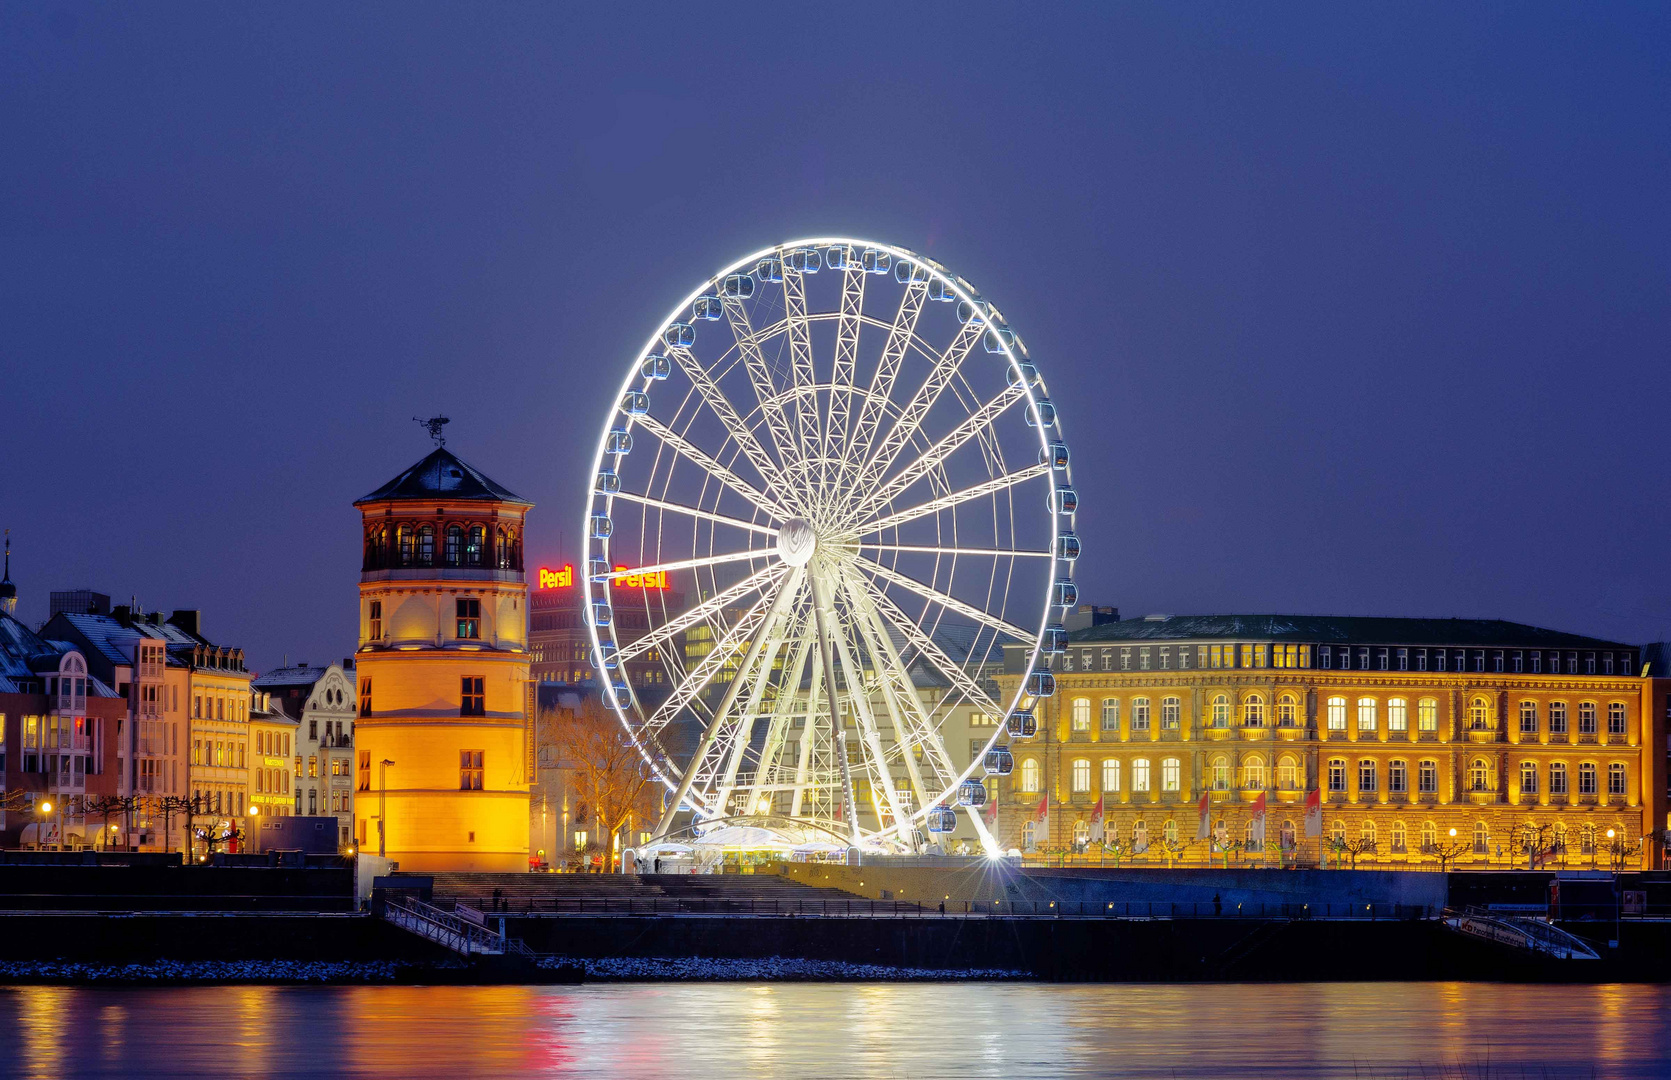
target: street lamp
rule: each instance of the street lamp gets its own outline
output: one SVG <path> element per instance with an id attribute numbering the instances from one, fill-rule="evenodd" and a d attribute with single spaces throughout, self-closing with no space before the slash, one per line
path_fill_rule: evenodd
<path id="1" fill-rule="evenodd" d="M 50 817 L 53 813 L 54 809 L 54 804 L 49 800 L 43 800 L 38 808 L 38 812 L 42 815 L 43 819 Z M 44 821 L 38 829 L 44 828 Z M 45 844 L 40 844 L 44 848 Z"/>
<path id="2" fill-rule="evenodd" d="M 379 801 L 378 834 L 379 858 L 386 858 L 385 830 L 386 814 L 386 768 L 396 763 L 392 760 L 384 758 L 379 762 Z"/>

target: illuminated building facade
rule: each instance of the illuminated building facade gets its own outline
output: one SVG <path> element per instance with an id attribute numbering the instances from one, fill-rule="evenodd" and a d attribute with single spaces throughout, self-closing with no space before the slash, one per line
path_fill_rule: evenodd
<path id="1" fill-rule="evenodd" d="M 1013 745 L 1015 768 L 1004 785 L 999 836 L 1006 848 L 1063 851 L 1092 845 L 1100 799 L 1105 836 L 1122 857 L 1162 861 L 1168 841 L 1178 862 L 1234 859 L 1257 866 L 1349 859 L 1360 865 L 1554 866 L 1661 865 L 1666 817 L 1666 697 L 1658 679 L 1643 677 L 1638 647 L 1501 621 L 1282 616 L 1150 616 L 1070 632 L 1064 652 L 1054 658 L 1055 695 L 1037 702 L 1039 736 Z M 1003 681 L 1012 693 L 1026 656 L 1010 649 Z M 1306 803 L 1313 795 L 1320 808 L 1321 836 L 1307 837 Z M 1197 840 L 1201 796 L 1208 802 L 1208 840 Z M 1255 817 L 1260 795 L 1267 807 L 1262 838 Z"/>
<path id="2" fill-rule="evenodd" d="M 527 869 L 531 761 L 527 592 L 522 565 L 523 528 L 531 505 L 441 447 L 355 504 L 363 518 L 363 551 L 356 674 L 354 841 L 368 854 L 383 850 L 405 870 L 508 871 Z"/>
<path id="3" fill-rule="evenodd" d="M 339 664 L 318 665 L 301 664 L 275 669 L 253 680 L 252 687 L 270 694 L 286 715 L 294 718 L 287 766 L 294 777 L 292 815 L 313 817 L 333 815 L 338 819 L 338 846 L 351 846 L 354 837 L 355 713 L 357 706 L 355 666 L 351 658 Z M 275 754 L 261 748 L 258 741 L 257 752 L 264 768 L 276 768 Z"/>
<path id="4" fill-rule="evenodd" d="M 532 677 L 536 683 L 580 684 L 595 679 L 590 656 L 590 638 L 585 619 L 584 598 L 573 565 L 567 564 L 557 568 L 540 568 L 530 599 L 530 649 Z M 654 597 L 648 604 L 618 602 L 613 613 L 620 644 L 634 642 L 684 609 L 684 595 L 674 590 L 672 575 L 664 571 L 646 576 L 633 574 L 617 580 L 633 596 Z M 667 649 L 677 656 L 684 651 L 685 634 L 673 635 L 666 647 L 651 649 L 624 664 L 629 682 L 648 700 L 656 699 L 655 688 L 668 686 Z M 628 567 L 620 566 L 614 569 L 626 572 Z"/>
<path id="5" fill-rule="evenodd" d="M 255 687 L 251 691 L 249 734 L 251 756 L 248 801 L 254 817 L 285 817 L 294 814 L 295 767 L 293 763 L 297 722 L 268 691 Z M 252 831 L 259 829 L 259 822 L 252 821 L 246 827 Z"/>

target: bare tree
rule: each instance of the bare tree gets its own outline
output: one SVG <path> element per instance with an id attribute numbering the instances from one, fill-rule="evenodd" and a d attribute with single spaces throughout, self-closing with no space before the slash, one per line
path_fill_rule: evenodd
<path id="1" fill-rule="evenodd" d="M 1439 857 L 1441 861 L 1441 872 L 1445 871 L 1452 860 L 1473 849 L 1471 840 L 1455 837 L 1452 829 L 1453 835 L 1422 846 L 1422 853 Z"/>
<path id="2" fill-rule="evenodd" d="M 560 717 L 551 736 L 560 759 L 573 776 L 572 787 L 580 807 L 575 814 L 578 822 L 583 814 L 595 822 L 606 861 L 613 870 L 616 852 L 609 840 L 633 822 L 647 820 L 654 811 L 650 771 L 617 719 L 597 699 L 587 698 L 575 711 Z"/>
<path id="3" fill-rule="evenodd" d="M 99 815 L 102 819 L 101 835 L 108 850 L 112 815 L 126 816 L 135 810 L 138 800 L 131 796 L 101 795 L 87 797 L 84 803 L 84 812 Z"/>
<path id="4" fill-rule="evenodd" d="M 1558 832 L 1554 823 L 1538 823 L 1529 819 L 1516 826 L 1514 835 L 1519 845 L 1519 853 L 1528 856 L 1528 870 L 1535 870 L 1540 859 L 1561 854 L 1565 844 L 1564 833 Z"/>
<path id="5" fill-rule="evenodd" d="M 1344 837 L 1331 837 L 1327 845 L 1339 854 L 1346 856 L 1349 861 L 1349 868 L 1355 870 L 1356 858 L 1362 855 L 1375 854 L 1378 845 L 1376 839 L 1360 836 L 1355 839 Z"/>
<path id="6" fill-rule="evenodd" d="M 1637 860 L 1643 848 L 1643 842 L 1641 838 L 1631 841 L 1626 834 L 1621 834 L 1606 839 L 1605 849 L 1612 870 L 1618 872 L 1629 868 L 1633 860 Z"/>

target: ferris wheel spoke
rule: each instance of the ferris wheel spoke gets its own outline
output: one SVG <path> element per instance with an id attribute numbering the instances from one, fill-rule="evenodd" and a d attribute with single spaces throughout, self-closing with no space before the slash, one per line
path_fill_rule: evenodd
<path id="1" fill-rule="evenodd" d="M 714 617 L 744 597 L 773 583 L 783 570 L 782 564 L 775 563 L 752 574 L 628 644 L 619 648 L 617 653 L 618 663 L 624 663 L 662 646 L 698 623 Z"/>
<path id="2" fill-rule="evenodd" d="M 682 455 L 704 472 L 721 482 L 748 501 L 764 514 L 776 520 L 783 520 L 791 516 L 757 488 L 720 463 L 687 439 L 650 415 L 645 414 L 635 417 L 635 426 L 652 434 L 676 453 Z"/>
<path id="3" fill-rule="evenodd" d="M 839 660 L 847 676 L 848 701 L 874 778 L 880 781 L 889 815 L 893 819 L 892 830 L 903 835 L 910 818 L 901 811 L 901 802 L 882 748 L 868 689 L 863 678 L 863 668 L 855 662 L 847 633 L 841 631 L 845 626 L 831 597 L 828 616 L 837 626 L 832 641 Z"/>
<path id="4" fill-rule="evenodd" d="M 992 557 L 996 558 L 1021 557 L 1053 558 L 1055 554 L 1052 550 L 943 547 L 928 545 L 909 545 L 860 543 L 855 546 L 860 550 L 869 551 L 887 551 L 944 555 L 960 555 Z"/>
<path id="5" fill-rule="evenodd" d="M 860 489 L 865 490 L 884 476 L 924 422 L 928 414 L 984 332 L 984 323 L 979 319 L 972 319 L 963 325 L 952 342 L 939 357 L 925 380 L 902 410 L 898 418 L 877 447 L 873 456 L 861 473 Z"/>
<path id="6" fill-rule="evenodd" d="M 916 506 L 899 511 L 861 526 L 859 532 L 864 536 L 893 529 L 917 519 L 949 509 L 966 502 L 987 496 L 1047 474 L 1050 466 L 1041 464 L 1014 471 L 958 492 L 952 492 Z"/>
<path id="7" fill-rule="evenodd" d="M 608 497 L 612 499 L 622 499 L 656 509 L 677 513 L 694 518 L 775 537 L 779 531 L 773 527 L 703 510 L 683 504 L 659 499 L 633 492 L 623 490 L 611 493 Z"/>
<path id="8" fill-rule="evenodd" d="M 907 351 L 915 336 L 915 328 L 926 301 L 927 279 L 913 282 L 905 289 L 881 355 L 854 425 L 849 445 L 846 449 L 842 480 L 844 485 L 857 475 L 867 461 Z"/>
<path id="9" fill-rule="evenodd" d="M 809 323 L 807 315 L 804 276 L 786 259 L 783 268 L 783 287 L 785 307 L 785 320 L 790 353 L 794 400 L 801 460 L 809 463 L 816 455 L 821 442 L 819 416 L 815 386 L 816 376 L 812 355 Z"/>
<path id="10" fill-rule="evenodd" d="M 878 490 L 864 498 L 855 514 L 862 515 L 890 502 L 914 483 L 938 467 L 972 438 L 981 433 L 1014 404 L 1025 399 L 1027 391 L 1019 384 L 1012 384 L 967 418 L 952 431 L 920 455 Z"/>
<path id="11" fill-rule="evenodd" d="M 898 629 L 925 660 L 933 666 L 973 703 L 995 716 L 1002 716 L 1005 710 L 955 661 L 890 598 L 872 582 L 856 574 L 853 579 L 865 593 L 878 612 L 892 626 Z"/>
<path id="12" fill-rule="evenodd" d="M 862 559 L 857 565 L 860 572 L 869 572 L 918 595 L 923 598 L 974 621 L 1020 640 L 1027 640 L 1033 636 L 1029 631 L 957 598 L 915 578 L 897 571 L 878 562 Z"/>
<path id="13" fill-rule="evenodd" d="M 746 788 L 747 806 L 757 806 L 762 789 L 770 788 L 775 792 L 785 786 L 780 759 L 785 745 L 789 724 L 811 649 L 811 640 L 804 633 L 792 638 L 794 645 L 790 661 L 783 666 L 784 679 L 779 682 L 765 742 L 762 749 L 759 769 L 754 783 Z"/>
<path id="14" fill-rule="evenodd" d="M 778 456 L 779 462 L 786 466 L 799 458 L 794 436 L 781 406 L 769 366 L 761 353 L 759 343 L 762 339 L 754 331 L 747 311 L 738 298 L 727 296 L 723 302 L 725 313 L 732 329 Z"/>
<path id="15" fill-rule="evenodd" d="M 751 429 L 745 424 L 728 399 L 701 364 L 686 348 L 670 348 L 669 352 L 709 408 L 726 427 L 731 437 L 754 466 L 769 487 L 776 488 L 781 482 L 781 471 L 761 445 Z"/>
<path id="16" fill-rule="evenodd" d="M 751 549 L 726 554 L 663 562 L 613 571 L 608 575 L 612 581 L 645 575 L 746 561 L 762 561 L 772 558 L 774 554 L 770 549 Z"/>
<path id="17" fill-rule="evenodd" d="M 840 482 L 842 471 L 840 463 L 833 478 L 827 465 L 847 444 L 858 348 L 862 323 L 866 273 L 858 262 L 849 257 L 844 273 L 839 317 L 837 323 L 831 386 L 821 457 L 826 466 L 820 468 L 821 480 L 827 494 L 831 481 Z"/>

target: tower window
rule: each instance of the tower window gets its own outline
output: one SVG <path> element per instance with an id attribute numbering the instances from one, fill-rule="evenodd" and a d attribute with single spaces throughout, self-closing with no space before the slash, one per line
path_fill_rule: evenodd
<path id="1" fill-rule="evenodd" d="M 445 566 L 453 567 L 460 565 L 463 542 L 463 529 L 457 525 L 450 525 L 445 532 L 444 555 Z"/>
<path id="2" fill-rule="evenodd" d="M 458 598 L 456 601 L 457 637 L 463 639 L 480 639 L 480 600 L 476 598 Z"/>
<path id="3" fill-rule="evenodd" d="M 483 790 L 483 766 L 484 752 L 480 750 L 460 750 L 460 790 Z"/>
<path id="4" fill-rule="evenodd" d="M 417 565 L 424 567 L 434 566 L 434 529 L 427 524 L 419 528 L 417 538 Z"/>
<path id="5" fill-rule="evenodd" d="M 484 678 L 466 676 L 461 679 L 461 716 L 485 716 Z"/>
<path id="6" fill-rule="evenodd" d="M 478 525 L 470 527 L 465 548 L 465 564 L 473 567 L 482 566 L 486 534 L 484 526 Z"/>
<path id="7" fill-rule="evenodd" d="M 370 677 L 360 679 L 359 694 L 359 710 L 358 715 L 362 717 L 370 717 L 372 713 L 372 681 Z"/>
<path id="8" fill-rule="evenodd" d="M 382 639 L 382 601 L 371 601 L 369 605 L 369 622 L 368 637 L 372 640 Z"/>

